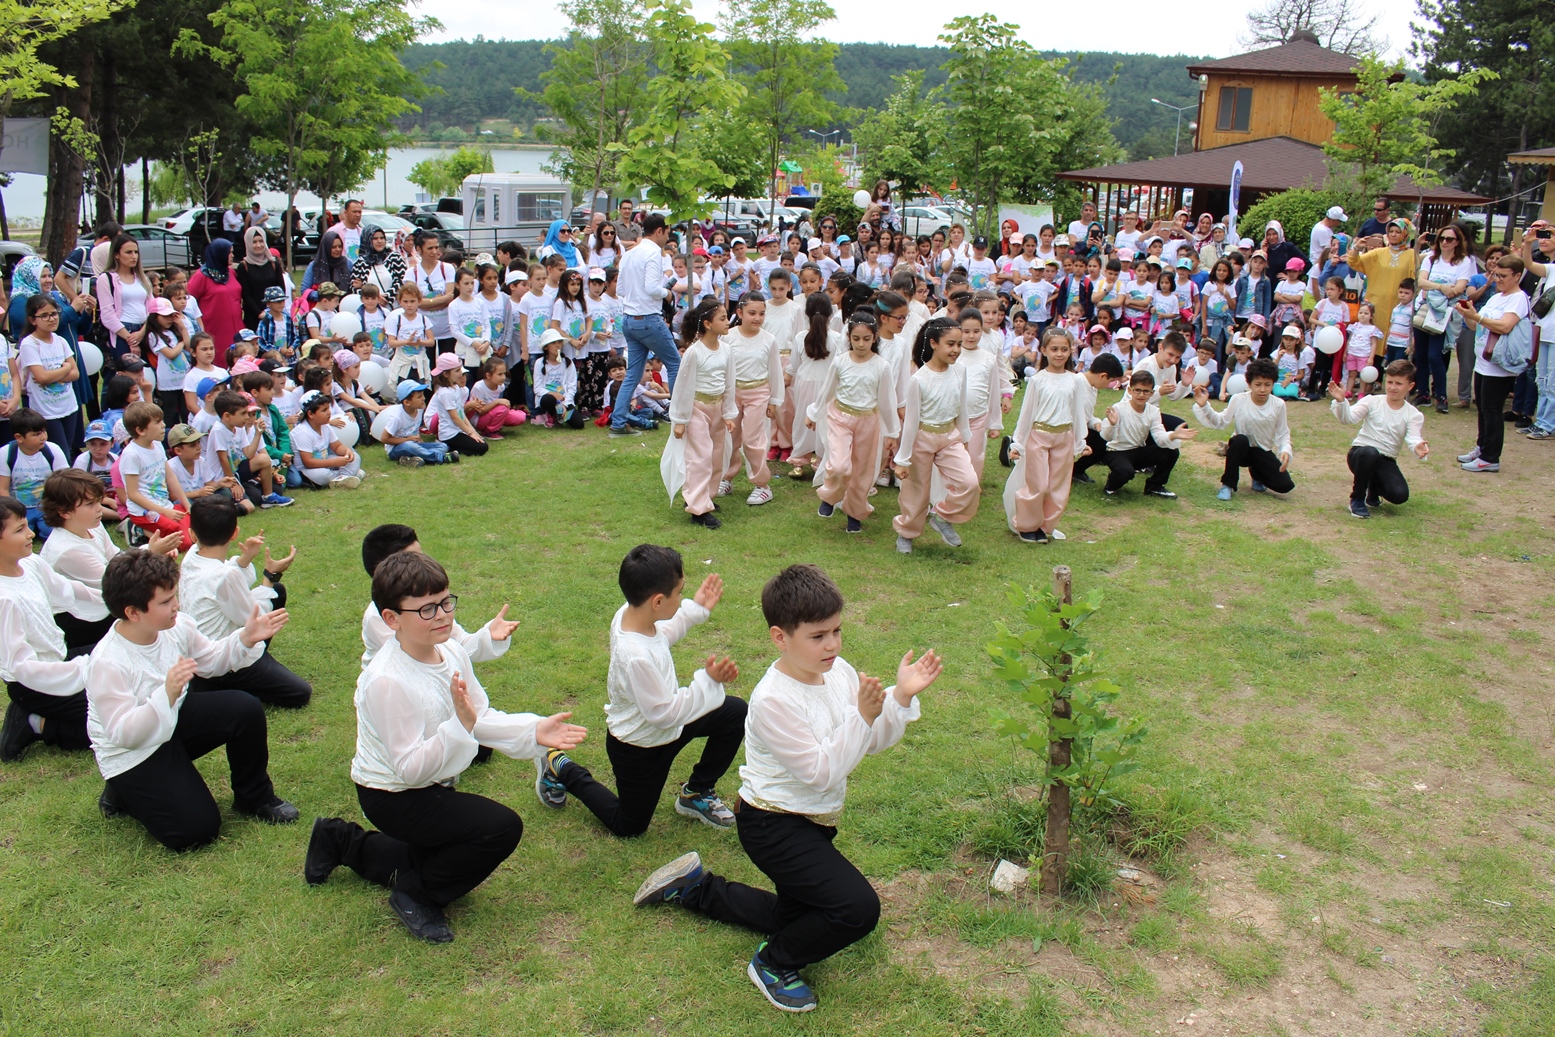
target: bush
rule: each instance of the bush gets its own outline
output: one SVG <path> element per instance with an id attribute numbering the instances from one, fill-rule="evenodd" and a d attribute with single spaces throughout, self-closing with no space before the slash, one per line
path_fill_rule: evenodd
<path id="1" fill-rule="evenodd" d="M 1238 217 L 1238 236 L 1261 241 L 1265 225 L 1271 220 L 1277 220 L 1285 230 L 1285 237 L 1305 251 L 1312 227 L 1323 218 L 1330 207 L 1338 205 L 1353 217 L 1351 223 L 1339 229 L 1353 236 L 1365 218 L 1365 211 L 1356 197 L 1342 191 L 1299 188 L 1267 196 Z"/>
<path id="2" fill-rule="evenodd" d="M 836 219 L 840 232 L 853 237 L 853 232 L 863 217 L 863 210 L 853 204 L 851 196 L 844 187 L 822 194 L 813 209 L 812 224 L 818 226 L 824 217 L 830 216 Z"/>

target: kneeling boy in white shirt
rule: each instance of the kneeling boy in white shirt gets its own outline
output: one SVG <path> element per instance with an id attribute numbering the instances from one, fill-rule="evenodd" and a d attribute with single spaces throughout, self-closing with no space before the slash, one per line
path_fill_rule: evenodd
<path id="1" fill-rule="evenodd" d="M 833 844 L 850 774 L 865 756 L 893 746 L 920 712 L 916 696 L 938 678 L 943 665 L 931 649 L 915 662 L 911 650 L 901 660 L 895 686 L 888 689 L 840 659 L 842 594 L 825 573 L 813 565 L 794 565 L 770 580 L 762 592 L 762 610 L 780 654 L 753 691 L 747 719 L 746 757 L 736 818 L 742 849 L 775 884 L 775 894 L 705 872 L 695 851 L 649 875 L 633 899 L 637 905 L 673 901 L 704 915 L 771 935 L 759 944 L 746 972 L 773 1006 L 793 1013 L 813 1010 L 818 1001 L 797 970 L 835 954 L 871 933 L 879 920 L 880 900 L 865 876 Z"/>

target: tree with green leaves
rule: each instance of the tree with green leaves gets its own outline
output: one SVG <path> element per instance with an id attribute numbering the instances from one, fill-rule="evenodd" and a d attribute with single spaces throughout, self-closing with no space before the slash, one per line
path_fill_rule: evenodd
<path id="1" fill-rule="evenodd" d="M 543 102 L 565 128 L 551 162 L 556 173 L 576 185 L 591 185 L 588 195 L 590 207 L 602 186 L 616 187 L 621 152 L 610 147 L 627 141 L 648 75 L 652 50 L 648 37 L 646 12 L 636 0 L 566 0 L 560 5 L 573 24 L 565 41 L 545 45 L 552 64 L 540 77 L 545 88 L 538 93 L 519 88 L 515 93 L 521 98 Z"/>
<path id="2" fill-rule="evenodd" d="M 133 6 L 134 0 L 59 0 L 46 4 L 35 3 L 30 0 L 0 0 L 0 23 L 7 27 L 0 41 L 0 120 L 7 116 L 13 103 L 39 97 L 52 87 L 76 87 L 73 77 L 41 58 L 38 50 L 48 44 L 71 36 L 84 26 L 104 20 L 117 11 Z"/>
<path id="3" fill-rule="evenodd" d="M 491 151 L 465 146 L 452 152 L 431 157 L 415 164 L 406 178 L 411 182 L 421 187 L 434 198 L 454 195 L 459 191 L 466 177 L 476 174 L 495 172 Z"/>
<path id="4" fill-rule="evenodd" d="M 1391 191 L 1399 176 L 1408 176 L 1423 187 L 1442 183 L 1441 164 L 1454 155 L 1451 149 L 1440 148 L 1431 130 L 1438 119 L 1485 81 L 1498 78 L 1494 70 L 1478 69 L 1431 84 L 1412 82 L 1403 77 L 1403 61 L 1389 62 L 1370 54 L 1362 58 L 1357 70 L 1358 82 L 1353 92 L 1320 87 L 1319 110 L 1336 124 L 1332 140 L 1323 146 L 1333 177 L 1330 186 L 1353 192 L 1360 205 Z"/>
<path id="5" fill-rule="evenodd" d="M 657 74 L 644 85 L 644 105 L 624 144 L 609 145 L 622 154 L 618 172 L 623 183 L 647 186 L 649 203 L 669 210 L 674 221 L 702 215 L 710 208 L 703 200 L 708 193 L 724 194 L 733 181 L 709 152 L 713 144 L 708 114 L 736 111 L 746 91 L 728 75 L 728 53 L 714 36 L 714 25 L 696 19 L 689 0 L 645 0 L 650 15 L 646 26 Z"/>
<path id="6" fill-rule="evenodd" d="M 866 115 L 854 129 L 853 139 L 862 152 L 867 181 L 882 179 L 898 184 L 903 195 L 946 190 L 952 178 L 946 146 L 949 134 L 949 115 L 936 90 L 924 91 L 925 70 L 912 70 L 894 77 L 898 89 L 885 101 L 885 106 Z"/>
<path id="7" fill-rule="evenodd" d="M 397 0 L 345 0 L 325 5 L 302 0 L 229 0 L 209 18 L 221 34 L 219 44 L 209 45 L 190 29 L 181 34 L 176 47 L 186 53 L 203 54 L 232 69 L 242 87 L 236 105 L 254 126 L 248 148 L 267 164 L 261 180 L 286 194 L 289 211 L 304 185 L 325 191 L 351 188 L 364 181 L 386 161 L 387 149 L 397 138 L 392 122 L 416 107 L 411 99 L 425 91 L 420 78 L 402 66 L 399 54 L 422 33 L 438 26 L 435 21 L 412 18 Z M 287 237 L 287 265 L 291 266 L 291 237 Z"/>
<path id="8" fill-rule="evenodd" d="M 826 96 L 847 89 L 835 67 L 837 44 L 812 37 L 822 25 L 835 19 L 835 11 L 823 0 L 728 0 L 720 21 L 730 54 L 733 74 L 746 86 L 746 95 L 736 114 L 739 120 L 760 131 L 759 142 L 767 173 L 768 197 L 776 201 L 777 168 L 785 141 L 813 125 L 824 125 L 836 117 L 839 107 Z"/>

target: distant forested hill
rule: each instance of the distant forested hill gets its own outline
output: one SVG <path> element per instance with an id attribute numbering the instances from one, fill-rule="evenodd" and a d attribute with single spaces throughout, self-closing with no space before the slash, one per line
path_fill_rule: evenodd
<path id="1" fill-rule="evenodd" d="M 420 69 L 439 61 L 443 67 L 426 71 L 426 81 L 442 90 L 422 102 L 422 113 L 406 126 L 428 134 L 454 126 L 470 132 L 481 120 L 502 119 L 527 127 L 546 114 L 542 105 L 517 97 L 515 87 L 540 90 L 540 74 L 550 66 L 542 41 L 495 41 L 478 38 L 473 41 L 413 45 L 405 54 L 406 66 Z M 1102 82 L 1117 138 L 1135 159 L 1171 154 L 1176 114 L 1149 101 L 1153 96 L 1174 105 L 1194 104 L 1197 89 L 1184 67 L 1195 59 L 1187 56 L 1134 55 L 1098 52 L 1079 55 L 1048 52 L 1047 57 L 1068 57 L 1077 82 Z M 841 45 L 836 68 L 849 89 L 835 100 L 851 109 L 879 108 L 895 87 L 892 77 L 911 69 L 928 69 L 927 85 L 934 86 L 945 81 L 939 67 L 947 55 L 946 49 L 859 43 Z M 1183 117 L 1184 141 L 1192 142 L 1187 127 L 1192 111 Z"/>

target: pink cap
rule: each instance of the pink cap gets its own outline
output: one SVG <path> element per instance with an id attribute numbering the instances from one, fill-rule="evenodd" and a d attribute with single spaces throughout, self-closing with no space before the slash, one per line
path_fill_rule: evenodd
<path id="1" fill-rule="evenodd" d="M 231 376 L 240 376 L 244 374 L 260 370 L 257 360 L 249 356 L 244 356 L 237 360 L 230 369 Z"/>
<path id="2" fill-rule="evenodd" d="M 1300 271 L 1304 269 L 1306 265 L 1305 261 L 1299 258 L 1291 258 L 1285 266 L 1285 271 Z"/>
<path id="3" fill-rule="evenodd" d="M 338 349 L 333 354 L 333 359 L 338 369 L 345 370 L 360 363 L 360 358 L 352 351 L 344 349 Z"/>
<path id="4" fill-rule="evenodd" d="M 1248 324 L 1256 326 L 1267 331 L 1267 320 L 1263 315 L 1255 313 L 1248 318 Z"/>
<path id="5" fill-rule="evenodd" d="M 1087 338 L 1091 335 L 1097 334 L 1099 333 L 1105 335 L 1109 334 L 1106 328 L 1098 324 L 1092 326 L 1087 333 Z"/>
<path id="6" fill-rule="evenodd" d="M 158 297 L 151 299 L 148 305 L 148 310 L 150 313 L 162 316 L 171 316 L 175 311 L 173 306 L 169 299 L 162 297 Z"/>
<path id="7" fill-rule="evenodd" d="M 432 372 L 433 376 L 463 367 L 460 360 L 454 353 L 445 353 L 438 357 Z"/>

